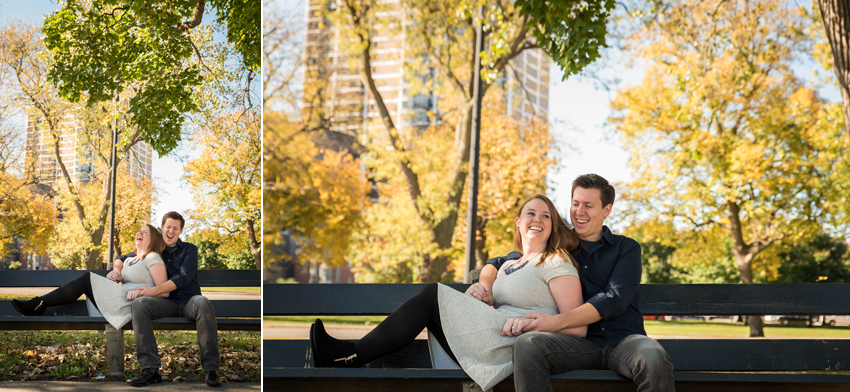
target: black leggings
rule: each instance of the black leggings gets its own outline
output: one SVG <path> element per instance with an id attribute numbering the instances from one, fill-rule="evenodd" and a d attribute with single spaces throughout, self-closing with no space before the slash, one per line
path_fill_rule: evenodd
<path id="1" fill-rule="evenodd" d="M 414 340 L 423 329 L 427 327 L 450 357 L 457 362 L 455 357 L 448 345 L 441 326 L 437 296 L 438 285 L 434 283 L 426 285 L 419 293 L 402 304 L 380 324 L 360 340 L 355 343 L 359 360 L 367 363 L 400 349 Z"/>
<path id="2" fill-rule="evenodd" d="M 92 290 L 91 283 L 90 272 L 86 272 L 81 276 L 50 292 L 40 297 L 46 306 L 54 306 L 73 302 L 77 300 L 81 295 L 85 294 L 88 299 L 97 307 Z"/>

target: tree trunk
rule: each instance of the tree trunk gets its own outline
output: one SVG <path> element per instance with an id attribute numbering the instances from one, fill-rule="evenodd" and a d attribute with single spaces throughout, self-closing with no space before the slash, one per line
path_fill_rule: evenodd
<path id="1" fill-rule="evenodd" d="M 758 251 L 744 241 L 741 221 L 740 220 L 740 207 L 735 201 L 728 201 L 727 203 L 730 228 L 733 240 L 733 245 L 732 250 L 739 271 L 741 282 L 745 284 L 752 284 L 753 280 L 751 263 Z M 763 322 L 761 316 L 751 316 L 748 318 L 750 329 L 750 337 L 764 337 L 763 326 Z"/>
<path id="2" fill-rule="evenodd" d="M 101 224 L 90 233 L 90 238 L 94 247 L 86 256 L 85 268 L 91 270 L 101 269 L 100 268 L 103 262 L 101 259 L 101 253 L 100 246 L 103 242 L 103 239 L 106 229 L 102 219 L 100 219 Z"/>
<path id="3" fill-rule="evenodd" d="M 850 140 L 850 3 L 846 0 L 817 0 L 820 9 L 827 37 L 832 51 L 836 76 L 842 96 L 843 110 L 846 135 Z"/>
<path id="4" fill-rule="evenodd" d="M 458 211 L 456 207 L 448 215 L 433 226 L 432 233 L 432 239 L 437 245 L 440 250 L 451 249 L 454 232 L 458 217 Z M 431 255 L 426 257 L 420 270 L 419 279 L 420 283 L 430 283 L 439 282 L 448 265 L 449 260 L 447 256 L 441 255 Z M 462 190 L 464 181 L 454 182 L 453 190 L 447 200 L 447 204 L 454 206 L 459 206 L 461 197 L 463 196 Z"/>
<path id="5" fill-rule="evenodd" d="M 256 269 L 261 269 L 262 265 L 262 245 L 259 240 L 258 242 L 253 220 L 249 220 L 247 226 L 249 238 L 250 246 L 255 262 Z"/>
<path id="6" fill-rule="evenodd" d="M 748 253 L 746 254 L 740 254 L 733 249 L 741 278 L 741 282 L 747 284 L 753 284 L 751 263 L 754 255 Z M 763 320 L 761 316 L 751 315 L 748 317 L 750 332 L 750 337 L 764 337 L 763 324 Z"/>

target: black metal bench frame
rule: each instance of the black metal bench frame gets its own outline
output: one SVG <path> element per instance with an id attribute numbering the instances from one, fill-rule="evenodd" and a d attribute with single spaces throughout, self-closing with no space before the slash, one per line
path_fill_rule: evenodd
<path id="1" fill-rule="evenodd" d="M 796 339 L 659 339 L 674 363 L 674 377 L 678 391 L 722 390 L 726 392 L 761 390 L 768 387 L 772 391 L 821 391 L 846 389 L 850 383 L 850 340 Z M 472 383 L 462 370 L 431 369 L 426 341 L 416 341 L 398 352 L 370 363 L 366 369 L 313 368 L 308 340 L 263 340 L 264 387 L 311 391 L 339 390 L 341 385 L 351 391 L 407 390 L 414 387 L 418 391 L 466 390 Z M 706 315 L 726 316 L 745 315 L 815 315 L 850 314 L 850 284 L 774 284 L 754 285 L 732 284 L 648 284 L 640 286 L 639 297 L 643 314 L 687 316 Z M 340 284 L 326 285 L 264 284 L 264 316 L 281 315 L 386 315 L 422 288 L 420 284 Z M 633 382 L 611 371 L 573 371 L 551 376 L 555 390 L 635 390 Z M 513 390 L 512 378 L 496 386 L 495 390 Z M 451 285 L 463 292 L 467 285 Z"/>
<path id="2" fill-rule="evenodd" d="M 41 316 L 22 316 L 14 309 L 9 301 L 0 301 L 0 330 L 104 330 L 105 334 L 109 365 L 109 374 L 119 376 L 124 375 L 124 348 L 123 330 L 132 330 L 132 321 L 118 331 L 102 317 L 89 317 L 85 300 L 78 300 L 73 303 L 48 308 L 48 312 Z M 219 330 L 261 331 L 261 300 L 211 300 L 214 307 Z M 0 271 L 0 287 L 57 287 L 79 276 L 84 272 L 91 272 L 104 276 L 109 271 L 99 270 L 90 271 L 58 270 L 48 271 Z M 200 270 L 197 279 L 206 287 L 245 287 L 260 286 L 261 280 L 260 270 Z M 175 317 L 153 320 L 153 330 L 196 330 L 195 322 L 187 318 Z"/>

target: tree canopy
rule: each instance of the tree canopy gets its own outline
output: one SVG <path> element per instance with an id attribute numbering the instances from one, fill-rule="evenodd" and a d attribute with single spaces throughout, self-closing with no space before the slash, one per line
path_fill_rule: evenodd
<path id="1" fill-rule="evenodd" d="M 201 0 L 181 0 L 175 1 L 153 0 L 136 1 L 120 0 L 65 0 L 62 9 L 47 17 L 43 28 L 45 44 L 53 56 L 53 65 L 50 71 L 50 79 L 58 88 L 60 94 L 72 101 L 86 100 L 89 106 L 97 102 L 113 100 L 115 96 L 129 90 L 134 93 L 129 102 L 128 112 L 134 125 L 138 127 L 142 136 L 161 156 L 173 150 L 181 138 L 180 130 L 187 113 L 197 108 L 192 98 L 193 91 L 200 87 L 203 77 L 201 64 L 189 61 L 193 55 L 201 56 L 189 32 L 202 24 L 207 1 Z M 259 70 L 260 32 L 260 0 L 212 0 L 208 3 L 218 10 L 218 23 L 226 23 L 228 42 L 235 46 L 244 65 L 255 72 Z"/>
<path id="2" fill-rule="evenodd" d="M 752 284 L 754 259 L 773 245 L 786 240 L 805 241 L 843 213 L 838 204 L 846 190 L 841 177 L 848 146 L 839 121 L 841 109 L 839 104 L 828 104 L 794 74 L 791 65 L 795 55 L 807 54 L 806 18 L 796 9 L 777 1 L 690 1 L 670 3 L 632 38 L 632 55 L 648 64 L 642 84 L 620 90 L 612 104 L 617 113 L 610 118 L 631 153 L 630 164 L 636 171 L 624 199 L 631 202 L 632 210 L 655 217 L 659 223 L 652 227 L 690 230 L 702 237 L 727 238 L 742 282 Z M 751 335 L 763 336 L 759 323 L 752 323 Z"/>

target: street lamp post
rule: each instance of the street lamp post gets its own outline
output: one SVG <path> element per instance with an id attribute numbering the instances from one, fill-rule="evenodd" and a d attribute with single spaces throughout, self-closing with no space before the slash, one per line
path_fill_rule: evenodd
<path id="1" fill-rule="evenodd" d="M 118 122 L 116 119 L 112 128 L 111 156 L 110 161 L 111 178 L 109 186 L 110 188 L 110 203 L 109 218 L 110 220 L 108 236 L 108 250 L 107 269 L 110 270 L 113 268 L 114 256 L 114 243 L 115 221 L 116 197 L 117 165 Z M 116 95 L 116 106 L 118 103 L 118 98 Z"/>
<path id="2" fill-rule="evenodd" d="M 476 58 L 473 80 L 473 105 L 471 138 L 470 147 L 467 230 L 466 253 L 464 283 L 471 283 L 470 271 L 475 268 L 477 221 L 477 200 L 479 180 L 479 166 L 481 107 L 482 98 L 481 89 L 481 66 L 480 54 L 483 49 L 483 29 L 484 5 L 478 8 L 478 19 L 475 29 L 475 49 L 474 58 Z"/>

